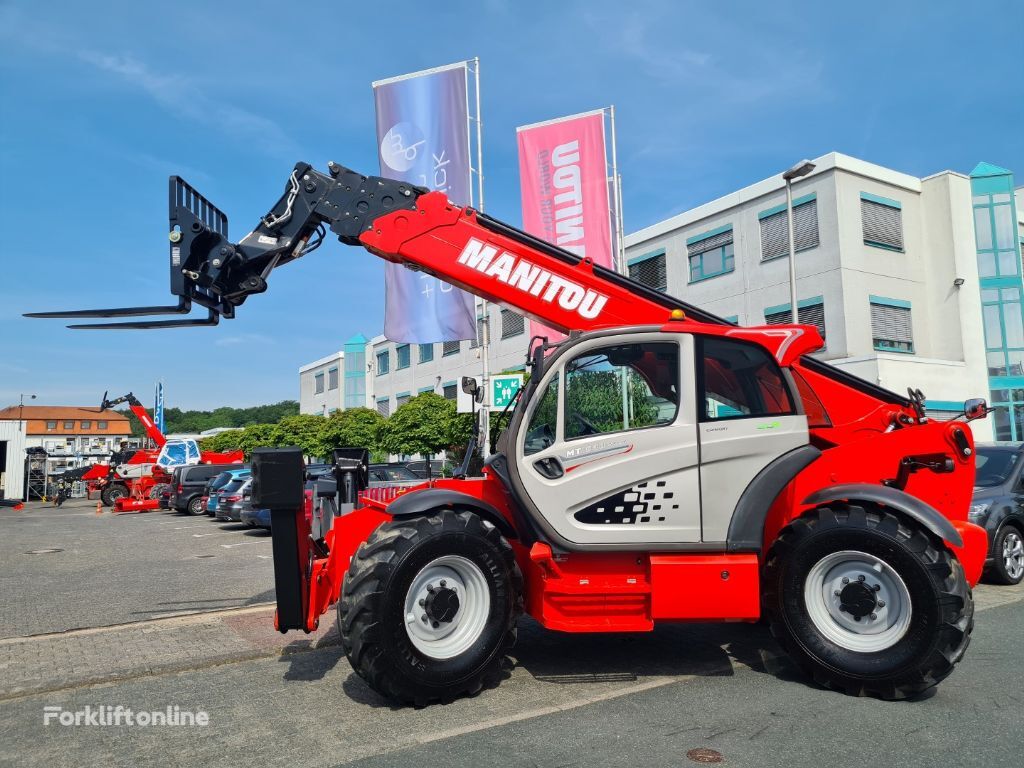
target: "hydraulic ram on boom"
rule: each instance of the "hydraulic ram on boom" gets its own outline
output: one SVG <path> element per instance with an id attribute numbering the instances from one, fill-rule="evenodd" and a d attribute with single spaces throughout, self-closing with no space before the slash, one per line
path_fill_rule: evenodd
<path id="1" fill-rule="evenodd" d="M 573 632 L 647 631 L 660 621 L 757 620 L 764 608 L 775 635 L 816 681 L 844 692 L 890 698 L 914 696 L 945 678 L 964 654 L 974 621 L 970 587 L 979 579 L 987 549 L 986 532 L 966 519 L 974 478 L 973 439 L 965 421 L 929 421 L 919 389 L 903 397 L 809 356 L 823 341 L 813 325 L 740 327 L 419 187 L 356 173 L 332 162 L 326 175 L 301 162 L 292 171 L 282 196 L 254 230 L 236 244 L 228 238 L 227 217 L 179 177 L 170 178 L 170 277 L 176 306 L 37 313 L 36 317 L 108 318 L 189 313 L 194 303 L 208 310 L 206 317 L 71 325 L 91 329 L 140 329 L 208 325 L 233 316 L 249 295 L 265 291 L 272 270 L 317 250 L 329 232 L 382 258 L 429 274 L 569 334 L 567 341 L 531 349 L 531 377 L 481 477 L 430 481 L 386 503 L 356 496 L 366 452 L 336 451 L 336 485 L 318 486 L 312 520 L 303 512 L 303 456 L 286 448 L 253 456 L 253 500 L 271 508 L 278 629 L 311 631 L 336 603 L 343 646 L 353 667 L 374 689 L 399 701 L 423 704 L 477 691 L 499 680 L 523 610 L 547 628 Z M 985 417 L 985 402 L 967 401 L 962 420 Z"/>

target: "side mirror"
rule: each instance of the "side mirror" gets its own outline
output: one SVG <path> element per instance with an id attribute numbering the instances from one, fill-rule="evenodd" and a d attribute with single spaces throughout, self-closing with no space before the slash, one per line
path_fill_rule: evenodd
<path id="1" fill-rule="evenodd" d="M 482 392 L 477 381 L 474 377 L 467 376 L 463 376 L 461 382 L 461 388 L 463 392 L 471 396 L 476 403 L 482 402 Z"/>
<path id="2" fill-rule="evenodd" d="M 987 403 L 984 398 L 973 398 L 965 401 L 964 406 L 964 415 L 968 421 L 983 418 L 987 415 L 988 411 Z"/>

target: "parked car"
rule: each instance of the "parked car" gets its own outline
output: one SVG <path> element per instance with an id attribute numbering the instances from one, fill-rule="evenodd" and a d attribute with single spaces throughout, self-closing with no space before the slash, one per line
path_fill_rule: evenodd
<path id="1" fill-rule="evenodd" d="M 418 483 L 424 479 L 416 474 L 403 464 L 393 463 L 385 464 L 369 464 L 369 485 L 372 487 L 376 485 L 400 483 Z"/>
<path id="2" fill-rule="evenodd" d="M 259 509 L 253 508 L 251 503 L 244 507 L 240 513 L 241 521 L 251 527 L 258 527 L 270 530 L 271 526 L 271 517 L 269 509 Z"/>
<path id="3" fill-rule="evenodd" d="M 243 499 L 243 495 L 251 489 L 252 478 L 251 473 L 244 476 L 235 477 L 217 491 L 218 499 L 215 516 L 218 521 L 228 521 L 241 522 L 241 515 Z"/>
<path id="4" fill-rule="evenodd" d="M 241 476 L 248 476 L 251 470 L 246 468 L 227 470 L 222 472 L 208 482 L 204 491 L 204 497 L 206 500 L 203 506 L 208 516 L 216 516 L 217 505 L 219 498 L 217 492 L 232 479 Z"/>
<path id="5" fill-rule="evenodd" d="M 241 465 L 225 465 L 200 464 L 175 468 L 173 474 L 171 495 L 169 501 L 169 508 L 195 515 L 200 514 L 204 511 L 201 502 L 201 497 L 208 481 L 227 469 L 237 468 Z"/>
<path id="6" fill-rule="evenodd" d="M 971 521 L 985 528 L 989 539 L 989 553 L 986 562 L 986 574 L 992 582 L 1010 585 L 1020 583 L 1024 578 L 1024 443 L 985 443 L 976 445 L 976 470 L 975 487 L 969 514 Z"/>
<path id="7" fill-rule="evenodd" d="M 445 460 L 432 460 L 429 462 L 430 468 L 429 477 L 434 478 L 448 478 L 452 477 L 456 468 L 452 462 Z M 424 479 L 428 478 L 427 466 L 428 462 L 425 460 L 406 462 L 405 466 L 417 476 Z"/>

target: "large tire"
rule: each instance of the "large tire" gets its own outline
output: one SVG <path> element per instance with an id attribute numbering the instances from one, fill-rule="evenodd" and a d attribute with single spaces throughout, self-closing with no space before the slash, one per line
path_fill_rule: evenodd
<path id="1" fill-rule="evenodd" d="M 160 484 L 156 484 L 152 486 L 148 494 L 148 498 L 152 500 L 159 500 L 161 493 L 170 488 L 170 484 L 162 483 Z"/>
<path id="2" fill-rule="evenodd" d="M 377 692 L 397 702 L 423 706 L 435 701 L 448 702 L 462 695 L 472 695 L 499 682 L 509 665 L 507 655 L 516 641 L 517 621 L 523 609 L 523 579 L 510 546 L 495 527 L 470 512 L 441 510 L 430 516 L 397 520 L 381 525 L 355 553 L 344 581 L 337 612 L 343 648 L 354 670 Z"/>
<path id="3" fill-rule="evenodd" d="M 205 510 L 202 503 L 202 497 L 197 495 L 190 499 L 187 505 L 187 513 L 194 516 L 203 514 Z"/>
<path id="4" fill-rule="evenodd" d="M 993 560 L 987 574 L 989 580 L 996 584 L 1007 585 L 1015 585 L 1024 580 L 1024 536 L 1020 529 L 1011 524 L 1006 524 L 1000 528 L 994 540 L 991 552 Z"/>
<path id="5" fill-rule="evenodd" d="M 946 678 L 967 649 L 973 627 L 973 599 L 960 562 L 938 540 L 914 522 L 900 518 L 878 506 L 865 503 L 857 505 L 837 504 L 812 510 L 783 529 L 767 555 L 763 583 L 764 603 L 771 631 L 788 653 L 819 685 L 853 695 L 895 700 L 917 696 Z"/>
<path id="6" fill-rule="evenodd" d="M 117 499 L 129 497 L 130 493 L 127 487 L 120 483 L 112 483 L 103 488 L 100 495 L 101 501 L 104 506 L 113 507 Z"/>

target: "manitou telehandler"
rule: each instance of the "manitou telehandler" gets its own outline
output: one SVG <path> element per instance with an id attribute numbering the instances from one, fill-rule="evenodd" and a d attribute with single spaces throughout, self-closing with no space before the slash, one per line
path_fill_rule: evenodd
<path id="1" fill-rule="evenodd" d="M 570 335 L 560 343 L 531 342 L 531 377 L 480 479 L 436 480 L 386 503 L 372 502 L 311 526 L 302 510 L 302 470 L 298 452 L 256 454 L 253 499 L 272 509 L 278 630 L 315 630 L 321 615 L 336 602 L 343 646 L 352 666 L 375 690 L 398 701 L 420 705 L 478 691 L 500 679 L 523 610 L 548 629 L 572 632 L 647 632 L 659 621 L 756 621 L 764 615 L 782 646 L 821 684 L 851 694 L 896 699 L 917 695 L 948 676 L 968 646 L 973 623 L 972 592 L 986 557 L 986 532 L 966 521 L 974 474 L 973 440 L 965 421 L 987 414 L 984 400 L 968 400 L 962 420 L 928 420 L 919 390 L 904 398 L 809 356 L 823 344 L 814 326 L 739 327 L 422 188 L 329 165 L 327 174 L 300 162 L 272 210 L 238 244 L 228 240 L 226 216 L 179 178 L 170 179 L 170 275 L 177 306 L 36 314 L 72 318 L 188 312 L 194 302 L 208 309 L 206 319 L 139 320 L 74 328 L 149 328 L 213 324 L 266 287 L 271 271 L 314 250 L 330 228 L 343 242 L 442 279 Z"/>
<path id="2" fill-rule="evenodd" d="M 245 459 L 241 450 L 225 453 L 201 452 L 194 438 L 167 439 L 142 404 L 132 393 L 110 400 L 105 391 L 99 409 L 100 413 L 126 402 L 156 447 L 155 449 L 144 448 L 135 450 L 118 462 L 94 464 L 82 477 L 91 493 L 99 492 L 101 502 L 121 512 L 127 506 L 136 511 L 158 508 L 159 493 L 171 482 L 174 467 L 202 463 L 219 464 L 240 463 Z"/>

